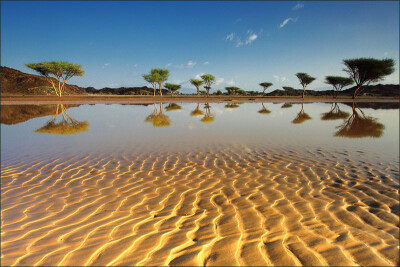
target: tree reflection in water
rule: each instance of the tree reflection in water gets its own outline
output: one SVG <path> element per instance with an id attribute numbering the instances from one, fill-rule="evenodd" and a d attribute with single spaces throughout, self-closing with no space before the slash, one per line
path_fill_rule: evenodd
<path id="1" fill-rule="evenodd" d="M 225 108 L 231 108 L 229 109 L 238 108 L 239 107 L 239 103 L 227 103 L 225 106 Z"/>
<path id="2" fill-rule="evenodd" d="M 301 109 L 299 113 L 298 113 L 296 117 L 292 122 L 294 124 L 299 124 L 304 122 L 312 118 L 308 115 L 308 114 L 304 112 L 304 108 L 303 103 L 301 105 Z"/>
<path id="3" fill-rule="evenodd" d="M 193 116 L 200 116 L 204 114 L 205 113 L 201 110 L 199 105 L 200 105 L 198 102 L 196 109 L 192 111 L 190 115 Z"/>
<path id="4" fill-rule="evenodd" d="M 283 108 L 291 108 L 292 106 L 292 104 L 290 103 L 285 103 L 280 107 Z"/>
<path id="5" fill-rule="evenodd" d="M 165 107 L 166 112 L 167 111 L 180 110 L 181 110 L 181 106 L 175 103 L 170 103 L 169 105 Z"/>
<path id="6" fill-rule="evenodd" d="M 353 102 L 352 110 L 352 114 L 342 125 L 338 126 L 339 130 L 333 136 L 352 138 L 361 138 L 365 137 L 378 138 L 383 135 L 384 125 L 378 122 L 376 118 L 368 117 L 364 114 L 362 110 L 358 108 L 356 103 Z M 359 111 L 358 113 L 357 108 Z"/>
<path id="7" fill-rule="evenodd" d="M 205 110 L 205 114 L 203 118 L 200 120 L 205 123 L 209 123 L 213 121 L 214 121 L 215 117 L 210 111 L 210 105 L 207 103 L 205 103 L 204 106 Z"/>
<path id="8" fill-rule="evenodd" d="M 158 113 L 156 104 L 154 104 L 154 111 L 151 115 L 147 116 L 144 122 L 151 122 L 153 125 L 153 127 L 166 127 L 170 126 L 170 118 L 167 116 L 163 114 L 163 107 L 161 102 L 160 104 L 160 108 Z"/>
<path id="9" fill-rule="evenodd" d="M 44 126 L 36 130 L 35 129 L 35 133 L 44 133 L 58 135 L 71 135 L 80 133 L 88 131 L 89 125 L 88 121 L 81 122 L 74 119 L 69 116 L 63 104 L 58 104 L 57 106 L 56 113 L 48 123 Z M 61 111 L 62 119 L 60 122 L 57 122 L 57 118 L 60 113 Z"/>
<path id="10" fill-rule="evenodd" d="M 337 103 L 333 103 L 330 111 L 326 113 L 322 113 L 321 120 L 333 120 L 344 119 L 348 118 L 350 114 L 347 112 L 341 111 L 338 104 Z"/>
<path id="11" fill-rule="evenodd" d="M 268 114 L 272 112 L 268 109 L 266 107 L 265 109 L 264 103 L 262 103 L 262 109 L 259 110 L 258 113 L 263 114 Z"/>

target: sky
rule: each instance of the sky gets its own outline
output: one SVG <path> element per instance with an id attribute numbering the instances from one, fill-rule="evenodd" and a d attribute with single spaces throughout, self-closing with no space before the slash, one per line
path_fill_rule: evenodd
<path id="1" fill-rule="evenodd" d="M 65 61 L 82 65 L 86 75 L 72 78 L 69 83 L 84 87 L 118 87 L 151 86 L 142 79 L 142 74 L 149 73 L 152 68 L 166 68 L 171 71 L 168 82 L 182 84 L 182 93 L 193 93 L 197 90 L 189 83 L 189 79 L 198 77 L 205 73 L 215 75 L 216 82 L 211 91 L 222 90 L 227 86 L 236 86 L 249 91 L 261 91 L 260 82 L 273 82 L 271 89 L 280 89 L 284 86 L 300 88 L 296 73 L 303 72 L 317 78 L 307 89 L 319 90 L 332 89 L 323 82 L 326 75 L 348 76 L 343 70 L 342 60 L 361 57 L 390 58 L 396 60 L 395 72 L 380 83 L 399 84 L 399 1 L 220 1 L 72 1 L 68 2 L 56 1 L 1 1 L 1 65 L 33 74 L 24 64 L 45 61 Z"/>

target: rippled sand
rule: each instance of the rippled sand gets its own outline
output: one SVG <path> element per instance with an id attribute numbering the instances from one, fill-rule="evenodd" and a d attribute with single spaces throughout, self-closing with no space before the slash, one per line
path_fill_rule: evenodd
<path id="1" fill-rule="evenodd" d="M 140 153 L 127 152 L 117 155 L 88 155 L 84 157 L 60 156 L 51 159 L 2 162 L 1 171 L 2 204 L 1 211 L 2 265 L 206 265 L 347 265 L 395 265 L 399 263 L 399 169 L 397 163 L 372 163 L 350 157 L 347 152 L 276 150 L 257 148 L 248 150 L 215 148 L 212 153 L 204 150 L 191 153 L 171 153 L 166 152 Z"/>

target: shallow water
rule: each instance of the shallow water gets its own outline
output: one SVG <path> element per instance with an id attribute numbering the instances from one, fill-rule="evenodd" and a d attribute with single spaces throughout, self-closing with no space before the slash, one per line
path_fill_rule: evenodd
<path id="1" fill-rule="evenodd" d="M 1 106 L 2 264 L 35 265 L 249 265 L 393 265 L 398 263 L 399 241 L 399 103 L 360 104 L 244 103 L 231 102 L 206 104 L 184 103 L 178 105 L 157 103 L 148 105 L 77 105 Z"/>

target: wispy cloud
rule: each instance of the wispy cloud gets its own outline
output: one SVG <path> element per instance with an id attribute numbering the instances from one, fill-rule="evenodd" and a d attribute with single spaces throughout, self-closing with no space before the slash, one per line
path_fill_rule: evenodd
<path id="1" fill-rule="evenodd" d="M 299 2 L 298 1 L 296 5 L 292 7 L 292 10 L 296 10 L 300 9 L 304 7 L 304 4 L 302 4 Z"/>
<path id="2" fill-rule="evenodd" d="M 228 80 L 230 81 L 225 81 L 226 84 L 231 86 L 236 84 L 237 83 L 233 80 Z"/>
<path id="3" fill-rule="evenodd" d="M 228 40 L 232 41 L 234 37 L 234 33 L 232 33 L 226 36 L 226 40 Z"/>
<path id="4" fill-rule="evenodd" d="M 190 60 L 190 62 L 189 60 L 186 64 L 182 64 L 178 66 L 176 67 L 180 69 L 187 68 L 193 68 L 197 63 Z"/>
<path id="5" fill-rule="evenodd" d="M 242 37 L 237 34 L 233 33 L 232 33 L 227 36 L 226 39 L 235 43 L 235 47 L 241 47 L 241 46 L 250 44 L 256 40 L 260 35 L 263 31 L 263 29 L 262 28 L 258 34 L 254 33 L 251 29 L 249 29 L 246 34 L 248 36 Z M 244 39 L 244 41 L 241 40 Z"/>
<path id="6" fill-rule="evenodd" d="M 239 22 L 243 19 L 239 18 L 238 18 L 237 17 L 236 22 Z"/>
<path id="7" fill-rule="evenodd" d="M 284 76 L 273 75 L 274 79 L 275 77 L 275 82 L 279 83 L 277 82 L 283 82 L 287 81 L 287 78 Z"/>
<path id="8" fill-rule="evenodd" d="M 247 44 L 249 44 L 256 40 L 258 36 L 256 35 L 258 34 L 253 34 L 255 33 L 251 34 L 252 35 L 248 36 L 245 42 Z"/>
<path id="9" fill-rule="evenodd" d="M 288 18 L 286 19 L 280 24 L 279 28 L 283 28 L 288 23 L 291 21 L 295 22 L 299 19 L 297 18 Z"/>
<path id="10" fill-rule="evenodd" d="M 103 69 L 109 66 L 111 64 L 109 63 L 105 63 L 104 65 L 103 63 L 102 69 Z"/>
<path id="11" fill-rule="evenodd" d="M 389 54 L 386 50 L 383 55 L 386 57 L 387 55 L 388 57 L 388 53 Z"/>
<path id="12" fill-rule="evenodd" d="M 138 64 L 134 64 L 135 69 L 137 66 L 138 68 Z"/>
<path id="13" fill-rule="evenodd" d="M 218 85 L 224 82 L 224 78 L 220 77 L 216 77 L 215 85 Z"/>
<path id="14" fill-rule="evenodd" d="M 207 61 L 202 64 L 204 65 L 208 65 L 210 63 Z"/>
<path id="15" fill-rule="evenodd" d="M 170 67 L 172 63 L 169 63 L 165 65 L 165 68 L 169 67 L 169 65 Z"/>

